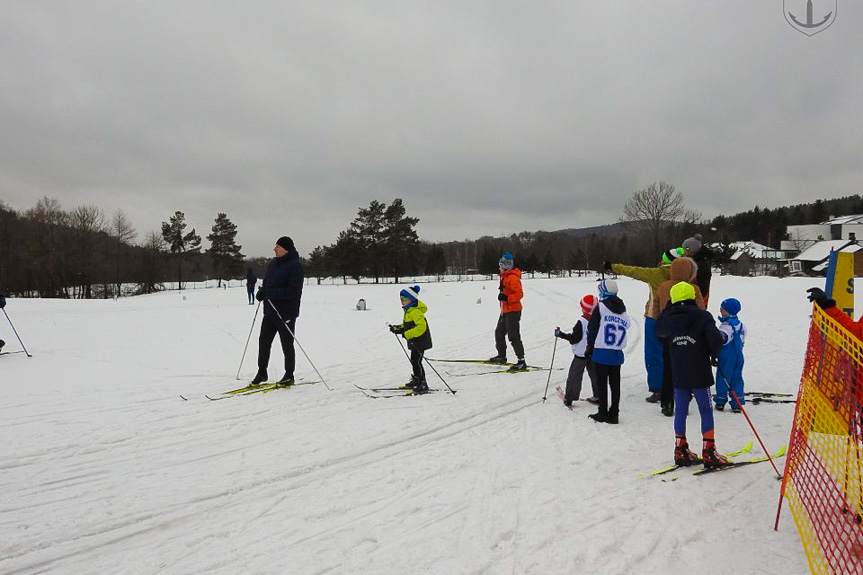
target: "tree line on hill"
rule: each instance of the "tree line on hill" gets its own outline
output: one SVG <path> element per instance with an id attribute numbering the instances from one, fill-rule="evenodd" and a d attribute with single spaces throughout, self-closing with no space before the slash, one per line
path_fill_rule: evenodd
<path id="1" fill-rule="evenodd" d="M 519 269 L 528 274 L 560 275 L 600 269 L 604 259 L 646 266 L 656 265 L 663 250 L 678 246 L 687 237 L 698 231 L 706 242 L 724 244 L 748 239 L 777 248 L 787 225 L 817 223 L 831 216 L 863 213 L 863 199 L 859 195 L 771 209 L 757 208 L 730 216 L 720 215 L 707 222 L 698 213 L 687 208 L 683 195 L 668 182 L 656 182 L 634 193 L 625 203 L 619 223 L 592 228 L 514 233 L 506 237 L 485 236 L 472 240 L 433 243 L 421 241 L 416 230 L 419 218 L 409 216 L 403 201 L 397 197 L 388 205 L 377 200 L 358 210 L 356 217 L 331 245 L 316 247 L 305 262 L 308 277 L 382 281 L 398 281 L 406 276 L 493 275 L 502 252 L 513 252 Z M 37 297 L 102 298 L 153 292 L 164 288 L 166 282 L 176 282 L 181 290 L 185 281 L 241 279 L 249 266 L 260 276 L 268 258 L 245 258 L 235 240 L 238 230 L 225 213 L 217 213 L 205 250 L 195 229 L 188 230 L 183 211 L 177 211 L 161 223 L 161 233 L 151 232 L 136 242 L 138 234 L 122 210 L 106 216 L 97 206 L 83 205 L 66 212 L 56 199 L 44 197 L 32 208 L 18 212 L 0 202 L 0 293 Z M 717 264 L 732 253 L 720 247 Z"/>

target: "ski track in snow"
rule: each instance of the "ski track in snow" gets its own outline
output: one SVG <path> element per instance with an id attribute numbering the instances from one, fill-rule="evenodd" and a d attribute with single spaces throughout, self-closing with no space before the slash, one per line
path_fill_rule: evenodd
<path id="1" fill-rule="evenodd" d="M 9 309 L 35 357 L 5 356 L 0 387 L 0 494 L 0 574 L 67 573 L 579 573 L 662 573 L 686 571 L 787 573 L 805 571 L 806 563 L 790 513 L 785 508 L 779 533 L 772 531 L 779 486 L 768 463 L 701 478 L 679 471 L 677 481 L 639 480 L 636 475 L 668 464 L 673 444 L 671 421 L 642 400 L 646 394 L 640 339 L 631 349 L 623 371 L 620 426 L 597 425 L 585 417 L 595 408 L 585 403 L 565 411 L 553 391 L 542 401 L 549 371 L 473 376 L 487 366 L 434 363 L 464 377 L 449 378 L 458 394 L 370 400 L 352 387 L 406 382 L 410 365 L 384 324 L 401 321 L 396 285 L 318 286 L 308 285 L 296 334 L 334 391 L 321 384 L 211 402 L 202 395 L 236 387 L 235 373 L 256 307 L 244 304 L 245 289 L 194 290 L 109 302 L 11 300 Z M 740 298 L 750 335 L 745 373 L 748 389 L 796 392 L 808 325 L 807 281 L 715 277 L 711 311 L 729 294 Z M 493 331 L 497 316 L 496 281 L 422 285 L 438 358 L 485 358 L 494 354 Z M 593 278 L 541 279 L 525 279 L 525 313 L 521 327 L 530 365 L 550 366 L 554 325 L 568 331 L 579 313 L 578 299 L 596 289 Z M 793 405 L 750 406 L 751 415 L 770 448 L 787 442 Z M 740 415 L 715 413 L 718 444 L 731 451 L 752 438 Z M 621 294 L 637 327 L 648 292 L 644 285 L 621 277 Z M 557 345 L 551 388 L 564 384 L 571 355 L 567 345 Z M 318 379 L 298 348 L 298 377 Z M 242 371 L 254 372 L 257 325 Z M 275 344 L 270 372 L 279 376 L 280 349 Z M 350 306 L 362 296 L 370 310 L 358 313 Z M 698 412 L 691 410 L 690 428 L 698 430 Z M 427 366 L 428 381 L 444 386 Z M 753 552 L 739 552 L 743 541 Z"/>

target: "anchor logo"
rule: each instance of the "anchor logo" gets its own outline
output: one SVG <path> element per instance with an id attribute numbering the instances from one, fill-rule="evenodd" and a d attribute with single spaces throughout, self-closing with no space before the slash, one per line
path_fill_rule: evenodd
<path id="1" fill-rule="evenodd" d="M 829 28 L 835 20 L 838 6 L 837 5 L 838 0 L 819 0 L 819 6 L 822 6 L 819 11 L 821 15 L 817 16 L 813 4 L 813 0 L 806 0 L 805 7 L 806 11 L 805 20 L 801 21 L 799 16 L 799 12 L 795 13 L 792 9 L 798 10 L 802 7 L 802 0 L 783 0 L 784 15 L 787 22 L 796 30 L 810 37 Z M 829 12 L 823 13 L 825 4 Z"/>

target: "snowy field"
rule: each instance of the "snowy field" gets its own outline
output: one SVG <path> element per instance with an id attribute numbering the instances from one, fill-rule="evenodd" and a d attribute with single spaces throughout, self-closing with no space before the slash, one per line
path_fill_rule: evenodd
<path id="1" fill-rule="evenodd" d="M 296 335 L 333 390 L 320 384 L 214 402 L 202 396 L 240 386 L 235 377 L 256 308 L 247 304 L 244 288 L 190 290 L 108 301 L 10 300 L 6 309 L 34 358 L 19 353 L 0 356 L 0 574 L 363 574 L 806 573 L 808 568 L 791 514 L 784 504 L 779 532 L 773 530 L 780 485 L 768 463 L 697 477 L 684 469 L 673 482 L 637 477 L 672 462 L 673 423 L 647 402 L 640 329 L 634 335 L 623 374 L 620 426 L 597 424 L 586 417 L 596 409 L 584 401 L 568 412 L 553 391 L 565 382 L 565 369 L 553 370 L 547 402 L 542 402 L 548 371 L 472 376 L 491 369 L 482 365 L 434 363 L 457 393 L 370 400 L 353 386 L 398 385 L 408 380 L 410 365 L 385 323 L 401 321 L 397 285 L 321 285 L 307 284 Z M 721 299 L 738 297 L 749 333 L 744 374 L 748 390 L 797 393 L 811 309 L 803 290 L 824 280 L 714 277 L 709 310 L 716 315 Z M 487 358 L 494 354 L 493 331 L 497 316 L 496 281 L 422 284 L 435 346 L 431 358 Z M 550 366 L 555 325 L 569 332 L 578 314 L 578 298 L 596 289 L 593 279 L 526 279 L 522 329 L 528 364 Z M 749 404 L 748 410 L 768 448 L 774 450 L 788 441 L 794 404 Z M 742 414 L 716 413 L 716 440 L 721 451 L 733 451 L 754 438 Z M 646 285 L 621 277 L 621 295 L 640 328 L 647 291 Z M 240 376 L 246 380 L 255 374 L 257 326 Z M 0 335 L 10 352 L 20 348 L 5 317 L 0 317 Z M 690 442 L 700 450 L 699 417 L 693 403 L 689 421 Z M 558 343 L 554 367 L 566 369 L 572 357 L 567 344 Z M 298 377 L 315 380 L 314 371 L 298 349 Z M 269 375 L 281 376 L 281 350 L 275 344 Z M 369 311 L 354 310 L 358 298 L 366 299 Z M 431 388 L 445 387 L 429 370 Z"/>

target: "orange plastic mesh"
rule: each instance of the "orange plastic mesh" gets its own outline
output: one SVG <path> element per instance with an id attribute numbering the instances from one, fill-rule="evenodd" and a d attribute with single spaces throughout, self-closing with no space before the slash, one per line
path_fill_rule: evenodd
<path id="1" fill-rule="evenodd" d="M 786 499 L 799 531 L 812 573 L 837 574 L 863 574 L 863 492 L 861 488 L 861 408 L 863 404 L 863 343 L 814 305 L 813 314 L 781 492 Z"/>

